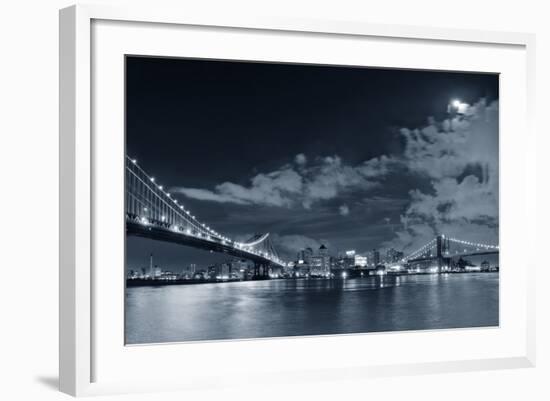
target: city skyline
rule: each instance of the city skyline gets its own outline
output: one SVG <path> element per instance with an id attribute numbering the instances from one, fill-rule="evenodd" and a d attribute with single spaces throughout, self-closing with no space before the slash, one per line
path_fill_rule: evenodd
<path id="1" fill-rule="evenodd" d="M 498 244 L 498 75 L 315 66 L 140 58 L 127 59 L 127 151 L 167 186 L 175 197 L 218 231 L 233 238 L 244 240 L 256 233 L 269 232 L 278 251 L 287 257 L 308 246 L 317 247 L 324 243 L 332 250 L 344 251 L 355 248 L 360 254 L 374 248 L 410 250 L 435 233 L 474 231 L 475 240 Z M 128 238 L 128 266 L 151 252 L 164 256 L 166 266 L 179 265 L 181 261 L 218 260 L 222 256 L 185 247 L 138 238 Z M 450 114 L 448 108 L 451 99 L 459 99 L 464 110 Z M 479 210 L 472 210 L 471 203 L 478 201 Z"/>
<path id="2" fill-rule="evenodd" d="M 379 265 L 386 268 L 399 263 L 407 256 L 402 252 L 392 248 L 384 250 L 380 249 L 374 249 L 364 252 L 358 252 L 352 249 L 334 254 L 328 248 L 324 248 L 331 259 L 331 263 L 337 264 L 338 260 L 342 260 L 348 258 L 354 259 L 355 263 L 347 268 L 367 268 L 375 267 Z M 245 262 L 253 266 L 253 263 L 242 258 L 232 257 L 225 255 L 214 260 L 209 261 L 202 259 L 203 263 L 181 261 L 167 270 L 162 270 L 163 266 L 162 262 L 157 261 L 153 264 L 152 259 L 154 255 L 152 252 L 148 254 L 148 260 L 144 260 L 136 265 L 128 266 L 128 272 L 134 271 L 137 272 L 151 269 L 151 267 L 160 268 L 161 270 L 179 274 L 186 271 L 191 267 L 197 271 L 205 271 L 210 267 L 218 265 L 240 263 Z M 285 260 L 286 267 L 293 268 L 302 260 L 304 264 L 308 264 L 307 258 L 303 257 L 304 253 L 311 252 L 311 256 L 319 256 L 319 250 L 325 246 L 322 244 L 319 249 L 315 249 L 308 247 L 298 251 L 297 255 L 289 260 Z M 485 255 L 480 258 L 494 266 L 498 266 L 499 257 L 498 253 L 489 256 Z M 360 263 L 356 262 L 359 260 L 363 261 Z"/>

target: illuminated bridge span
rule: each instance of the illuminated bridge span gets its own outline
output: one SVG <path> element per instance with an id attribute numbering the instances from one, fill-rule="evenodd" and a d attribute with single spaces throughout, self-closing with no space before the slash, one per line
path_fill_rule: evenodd
<path id="1" fill-rule="evenodd" d="M 443 234 L 437 236 L 427 243 L 402 259 L 401 262 L 410 264 L 412 263 L 437 260 L 439 269 L 448 265 L 451 258 L 456 257 L 463 257 L 495 254 L 499 253 L 499 245 L 486 244 L 463 240 L 447 236 Z"/>
<path id="2" fill-rule="evenodd" d="M 246 242 L 236 241 L 220 233 L 199 220 L 151 176 L 146 173 L 137 163 L 135 159 L 130 159 L 127 155 L 126 160 L 126 228 L 127 234 L 190 246 L 210 251 L 225 253 L 239 258 L 248 259 L 254 262 L 257 269 L 258 274 L 265 274 L 269 265 L 285 266 L 283 262 L 279 257 L 272 244 L 268 233 L 255 235 Z"/>

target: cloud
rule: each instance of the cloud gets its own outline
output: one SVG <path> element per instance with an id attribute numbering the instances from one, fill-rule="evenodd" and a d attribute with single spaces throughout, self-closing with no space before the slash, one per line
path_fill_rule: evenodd
<path id="1" fill-rule="evenodd" d="M 404 149 L 400 154 L 376 157 L 355 165 L 346 162 L 338 155 L 308 158 L 302 153 L 296 155 L 286 164 L 270 172 L 253 175 L 245 185 L 226 181 L 211 188 L 195 188 L 179 187 L 171 190 L 193 199 L 247 206 L 277 207 L 280 213 L 292 213 L 292 219 L 297 216 L 306 216 L 319 225 L 327 221 L 327 216 L 320 218 L 317 214 L 305 213 L 300 209 L 311 209 L 315 204 L 326 203 L 314 210 L 331 210 L 339 225 L 343 220 L 334 211 L 345 217 L 350 213 L 349 203 L 353 202 L 354 210 L 361 211 L 356 199 L 361 199 L 363 216 L 370 216 L 384 222 L 384 230 L 393 234 L 393 238 L 375 246 L 392 247 L 408 252 L 416 249 L 441 233 L 477 242 L 498 243 L 498 192 L 499 187 L 498 172 L 498 123 L 499 101 L 489 104 L 482 100 L 465 108 L 463 115 L 440 122 L 431 117 L 425 127 L 401 129 L 400 134 L 404 142 Z M 281 247 L 298 251 L 307 244 L 320 245 L 319 241 L 306 237 L 290 236 L 278 237 Z M 277 212 L 262 210 L 262 214 L 271 217 Z M 250 214 L 252 209 L 239 207 L 240 212 Z M 390 184 L 394 186 L 392 191 L 388 190 Z M 256 219 L 250 224 L 258 224 Z"/>
<path id="2" fill-rule="evenodd" d="M 299 173 L 298 173 L 290 167 L 286 166 L 280 170 L 265 174 L 258 174 L 251 179 L 251 185 L 247 187 L 229 182 L 227 182 L 217 185 L 213 191 L 205 189 L 178 187 L 173 188 L 172 191 L 176 193 L 180 193 L 190 198 L 212 201 L 223 203 L 228 202 L 243 205 L 252 204 L 256 204 L 272 206 L 290 206 L 293 197 L 301 193 L 303 189 L 303 180 Z"/>
<path id="3" fill-rule="evenodd" d="M 339 207 L 339 211 L 340 215 L 345 216 L 349 215 L 350 211 L 349 207 L 345 204 L 344 204 Z"/>
<path id="4" fill-rule="evenodd" d="M 445 234 L 476 242 L 498 243 L 499 204 L 498 199 L 499 180 L 498 175 L 498 101 L 488 105 L 482 100 L 467 108 L 464 116 L 439 123 L 432 119 L 426 128 L 412 130 L 406 129 L 400 130 L 406 142 L 403 162 L 411 173 L 427 178 L 430 184 L 428 190 L 412 189 L 410 193 L 410 203 L 401 217 L 402 228 L 395 233 L 395 238 L 384 245 L 411 251 L 418 248 L 438 234 Z"/>
<path id="5" fill-rule="evenodd" d="M 171 191 L 180 193 L 190 198 L 201 200 L 214 201 L 222 203 L 228 202 L 240 204 L 246 204 L 248 203 L 241 200 L 230 195 L 217 194 L 211 191 L 197 188 L 192 188 L 176 187 L 171 189 L 173 190 Z"/>
<path id="6" fill-rule="evenodd" d="M 440 179 L 446 177 L 456 177 L 462 174 L 466 166 L 482 165 L 493 168 L 493 174 L 498 167 L 498 102 L 494 102 L 489 106 L 482 100 L 474 105 L 467 107 L 464 118 L 456 118 L 438 123 L 430 118 L 430 124 L 422 129 L 401 129 L 401 135 L 405 138 L 406 145 L 403 158 L 408 168 L 412 171 L 424 174 L 435 179 Z"/>
<path id="7" fill-rule="evenodd" d="M 287 235 L 281 236 L 276 234 L 272 234 L 271 239 L 276 250 L 278 250 L 282 257 L 286 257 L 288 259 L 294 259 L 299 251 L 308 247 L 312 249 L 316 252 L 322 244 L 329 247 L 329 242 L 317 240 L 303 235 Z"/>
<path id="8" fill-rule="evenodd" d="M 433 182 L 434 194 L 425 194 L 418 190 L 411 191 L 412 202 L 407 210 L 407 216 L 411 219 L 426 221 L 432 221 L 434 225 L 439 225 L 460 220 L 471 221 L 483 221 L 498 220 L 498 205 L 496 188 L 486 182 L 481 182 L 477 176 L 469 175 L 460 181 L 454 178 L 445 178 Z"/>
<path id="9" fill-rule="evenodd" d="M 356 166 L 346 165 L 339 156 L 328 156 L 319 160 L 318 164 L 308 169 L 302 204 L 306 208 L 310 208 L 313 203 L 320 200 L 328 200 L 336 198 L 344 192 L 350 190 L 369 190 L 377 187 L 380 183 L 379 179 L 385 176 L 391 168 L 390 165 L 395 162 L 385 156 L 371 159 Z"/>
<path id="10" fill-rule="evenodd" d="M 296 169 L 291 165 L 287 164 L 269 173 L 261 173 L 252 177 L 248 186 L 227 182 L 218 185 L 213 189 L 178 187 L 171 188 L 172 192 L 182 194 L 190 198 L 225 203 L 232 203 L 242 205 L 257 205 L 283 207 L 301 206 L 308 209 L 316 202 L 334 199 L 348 191 L 367 191 L 379 185 L 380 181 L 391 169 L 395 161 L 385 156 L 374 158 L 355 166 L 345 164 L 339 156 L 329 156 L 316 159 L 306 166 L 307 161 L 305 155 L 299 154 L 294 158 L 300 169 Z"/>

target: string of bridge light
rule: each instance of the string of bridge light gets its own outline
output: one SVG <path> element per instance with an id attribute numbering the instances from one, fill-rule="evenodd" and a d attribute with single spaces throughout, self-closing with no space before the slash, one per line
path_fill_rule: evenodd
<path id="1" fill-rule="evenodd" d="M 156 185 L 156 188 L 163 193 L 166 197 L 172 201 L 176 209 L 179 209 L 192 219 L 194 223 L 195 223 L 211 234 L 216 236 L 223 240 L 233 242 L 229 238 L 222 235 L 205 224 L 198 221 L 194 215 L 187 209 L 179 203 L 177 199 L 173 198 L 170 192 L 165 191 L 163 186 L 156 183 L 155 177 L 149 176 L 137 163 L 137 159 L 131 159 L 127 156 L 128 158 L 136 167 L 140 169 L 142 173 L 146 176 L 153 185 Z"/>
<path id="2" fill-rule="evenodd" d="M 174 203 L 175 207 L 183 212 L 191 218 L 196 225 L 207 231 L 211 234 L 219 238 L 224 241 L 231 243 L 236 247 L 258 255 L 260 255 L 272 259 L 268 252 L 257 251 L 251 248 L 257 243 L 262 241 L 257 241 L 251 244 L 238 242 L 220 234 L 205 224 L 198 221 L 194 215 L 174 198 L 172 198 L 171 193 L 165 191 L 163 186 L 156 183 L 155 177 L 149 176 L 137 163 L 137 159 L 132 159 L 127 156 L 127 157 L 141 172 L 144 176 L 148 178 L 151 183 L 169 199 Z M 279 258 L 273 258 L 277 262 L 281 262 Z M 187 234 L 191 234 L 188 229 Z"/>
<path id="3" fill-rule="evenodd" d="M 414 258 L 415 257 L 422 254 L 426 251 L 427 251 L 436 246 L 436 238 L 434 238 L 423 246 L 415 251 L 409 254 L 407 257 L 403 258 L 403 261 Z"/>
<path id="4" fill-rule="evenodd" d="M 158 194 L 154 187 L 149 186 L 151 185 L 155 185 L 145 173 L 142 169 L 139 169 L 146 178 L 143 179 L 133 172 L 134 171 L 129 170 L 135 177 L 138 180 L 157 196 L 161 202 L 174 211 L 176 215 L 184 219 L 187 218 L 181 214 L 178 210 L 173 208 L 172 205 L 167 202 L 165 198 Z M 199 230 L 203 230 L 202 224 L 197 221 L 191 221 L 192 226 Z M 140 221 L 145 224 L 149 224 L 149 220 L 145 216 L 141 216 Z M 161 221 L 164 222 L 166 221 L 166 215 L 161 215 Z M 191 234 L 191 229 L 186 229 L 187 234 Z M 142 209 L 146 212 L 148 211 L 148 207 L 146 206 Z M 178 227 L 175 223 L 175 230 L 179 231 Z M 200 237 L 203 235 L 199 232 L 196 234 Z M 205 234 L 208 240 L 210 238 L 209 234 Z M 189 218 L 193 217 L 195 216 L 190 215 Z M 171 201 L 171 198 L 168 200 Z"/>
<path id="5" fill-rule="evenodd" d="M 468 246 L 479 248 L 494 249 L 498 250 L 500 246 L 496 245 L 492 245 L 480 243 L 476 243 L 468 241 L 466 241 L 454 238 L 448 238 L 449 241 L 457 243 Z"/>

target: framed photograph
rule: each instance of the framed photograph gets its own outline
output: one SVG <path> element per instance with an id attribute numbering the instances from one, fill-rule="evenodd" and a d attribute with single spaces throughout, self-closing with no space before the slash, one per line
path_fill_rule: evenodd
<path id="1" fill-rule="evenodd" d="M 255 382 L 315 381 L 320 379 L 534 366 L 535 357 L 532 231 L 534 223 L 534 135 L 532 131 L 534 39 L 532 35 L 338 22 L 169 13 L 153 10 L 74 6 L 60 12 L 60 211 L 60 388 L 71 395 L 82 395 L 239 385 L 244 376 Z"/>

